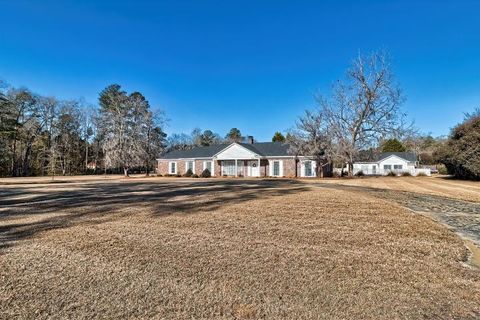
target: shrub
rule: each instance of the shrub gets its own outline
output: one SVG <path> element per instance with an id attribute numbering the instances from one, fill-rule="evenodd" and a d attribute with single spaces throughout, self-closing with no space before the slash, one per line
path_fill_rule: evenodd
<path id="1" fill-rule="evenodd" d="M 443 165 L 438 165 L 437 168 L 439 174 L 443 175 L 447 175 L 448 173 L 448 171 L 445 165 L 441 164 Z"/>
<path id="2" fill-rule="evenodd" d="M 192 177 L 193 173 L 194 172 L 190 169 L 188 169 L 184 175 L 184 177 Z"/>
<path id="3" fill-rule="evenodd" d="M 387 174 L 387 176 L 390 176 L 395 177 L 398 175 L 393 171 L 389 171 Z"/>
<path id="4" fill-rule="evenodd" d="M 209 169 L 204 169 L 202 173 L 201 172 L 201 177 L 203 178 L 207 178 L 211 177 L 211 173 Z"/>
<path id="5" fill-rule="evenodd" d="M 427 174 L 423 172 L 419 172 L 417 175 L 417 177 L 426 177 L 427 175 Z"/>
<path id="6" fill-rule="evenodd" d="M 355 172 L 355 176 L 364 176 L 365 175 L 363 171 L 361 170 L 359 171 L 356 173 Z"/>
<path id="7" fill-rule="evenodd" d="M 407 177 L 405 176 L 409 177 L 407 176 L 412 176 L 410 172 L 404 172 L 403 171 L 402 176 Z"/>
<path id="8" fill-rule="evenodd" d="M 173 176 L 177 177 L 182 177 L 182 175 L 180 174 L 177 174 Z"/>
<path id="9" fill-rule="evenodd" d="M 473 114 L 467 115 L 465 121 L 457 126 L 453 129 L 445 146 L 437 151 L 437 155 L 441 163 L 445 165 L 449 174 L 451 174 L 458 178 L 480 180 L 480 108 Z"/>
<path id="10" fill-rule="evenodd" d="M 198 178 L 200 177 L 196 174 L 194 174 L 190 177 L 194 178 Z"/>

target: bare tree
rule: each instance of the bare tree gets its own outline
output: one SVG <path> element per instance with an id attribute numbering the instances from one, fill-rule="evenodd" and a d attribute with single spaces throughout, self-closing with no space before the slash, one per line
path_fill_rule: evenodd
<path id="1" fill-rule="evenodd" d="M 287 134 L 286 141 L 289 145 L 289 153 L 290 153 L 296 156 L 301 155 L 306 155 L 311 157 L 317 162 L 316 172 L 316 176 L 321 177 L 329 174 L 331 163 L 331 142 L 328 133 L 327 123 L 325 121 L 321 110 L 318 109 L 313 111 L 306 110 L 303 116 L 299 117 L 294 128 Z"/>
<path id="2" fill-rule="evenodd" d="M 143 151 L 144 155 L 146 172 L 146 176 L 149 176 L 149 171 L 156 158 L 163 152 L 166 146 L 166 134 L 162 131 L 163 117 L 163 113 L 158 111 L 156 112 L 152 112 L 148 111 L 145 115 L 144 140 Z"/>
<path id="3" fill-rule="evenodd" d="M 132 129 L 133 124 L 132 110 L 128 102 L 128 97 L 125 91 L 123 91 L 119 85 L 114 84 L 109 86 L 102 91 L 99 98 L 100 108 L 100 119 L 99 123 L 101 128 L 102 142 L 102 147 L 105 158 L 105 167 L 122 167 L 124 171 L 124 175 L 128 177 L 128 170 L 134 163 L 138 159 L 137 155 L 134 151 L 135 147 Z"/>
<path id="4" fill-rule="evenodd" d="M 149 103 L 141 93 L 135 92 L 129 95 L 118 85 L 111 85 L 102 91 L 99 99 L 101 108 L 99 125 L 101 129 L 100 134 L 104 152 L 106 166 L 115 167 L 122 167 L 124 171 L 124 175 L 127 176 L 130 168 L 136 166 L 138 167 L 144 165 L 147 167 L 147 174 L 153 157 L 157 156 L 156 152 L 160 152 L 159 148 L 163 148 L 163 140 L 165 137 L 160 127 L 161 122 L 157 121 L 155 115 L 151 112 Z"/>
<path id="5" fill-rule="evenodd" d="M 184 133 L 175 133 L 170 135 L 167 139 L 167 151 L 180 150 L 188 150 L 192 148 L 195 145 L 193 141 L 191 136 Z"/>
<path id="6" fill-rule="evenodd" d="M 404 99 L 400 89 L 396 83 L 387 58 L 384 53 L 374 53 L 367 57 L 360 55 L 354 61 L 343 81 L 339 81 L 334 85 L 332 99 L 327 99 L 321 96 L 316 97 L 318 103 L 327 122 L 328 132 L 332 137 L 336 155 L 339 159 L 348 161 L 349 166 L 349 175 L 353 174 L 353 163 L 359 151 L 370 148 L 378 143 L 379 139 L 389 136 L 397 136 L 405 126 L 405 114 L 399 108 Z"/>

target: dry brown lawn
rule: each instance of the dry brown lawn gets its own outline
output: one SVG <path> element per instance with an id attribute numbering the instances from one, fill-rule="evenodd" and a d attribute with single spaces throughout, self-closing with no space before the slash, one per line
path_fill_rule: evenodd
<path id="1" fill-rule="evenodd" d="M 434 195 L 461 200 L 476 202 L 480 202 L 480 182 L 472 181 L 465 181 L 457 180 L 444 176 L 434 176 L 430 177 L 369 177 L 350 179 L 330 179 L 316 180 L 316 182 L 338 185 L 365 187 L 371 188 L 392 190 L 397 191 L 404 191 L 417 193 Z"/>
<path id="2" fill-rule="evenodd" d="M 480 272 L 465 264 L 468 252 L 460 238 L 441 225 L 390 202 L 357 192 L 309 186 L 295 181 L 238 180 L 157 179 L 78 181 L 62 184 L 28 184 L 0 186 L 0 317 L 4 319 L 21 318 L 37 319 L 96 318 L 223 319 L 477 319 L 480 315 Z"/>

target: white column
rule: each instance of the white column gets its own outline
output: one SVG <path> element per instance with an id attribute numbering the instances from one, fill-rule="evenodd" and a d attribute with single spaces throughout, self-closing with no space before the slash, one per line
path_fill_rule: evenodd
<path id="1" fill-rule="evenodd" d="M 261 170 L 260 161 L 260 157 L 258 160 L 258 177 L 261 177 Z"/>
<path id="2" fill-rule="evenodd" d="M 238 177 L 238 161 L 239 160 L 235 159 L 235 176 Z"/>

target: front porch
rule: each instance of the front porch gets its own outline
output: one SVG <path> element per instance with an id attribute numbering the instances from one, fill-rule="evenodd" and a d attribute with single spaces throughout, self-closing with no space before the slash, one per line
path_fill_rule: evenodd
<path id="1" fill-rule="evenodd" d="M 267 176 L 267 165 L 268 161 L 259 158 L 255 159 L 237 159 L 217 160 L 217 164 L 220 169 L 220 176 L 239 177 L 263 177 Z"/>

